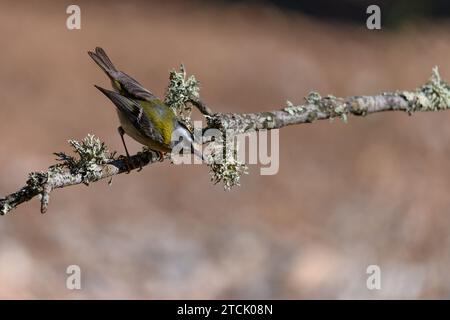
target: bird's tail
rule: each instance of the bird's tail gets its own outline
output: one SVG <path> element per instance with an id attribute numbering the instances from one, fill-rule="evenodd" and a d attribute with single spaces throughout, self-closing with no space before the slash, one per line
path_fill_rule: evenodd
<path id="1" fill-rule="evenodd" d="M 89 56 L 96 62 L 96 63 L 109 77 L 113 77 L 113 73 L 117 72 L 117 70 L 112 62 L 109 58 L 106 53 L 102 48 L 96 46 L 95 51 L 96 52 L 88 51 Z"/>

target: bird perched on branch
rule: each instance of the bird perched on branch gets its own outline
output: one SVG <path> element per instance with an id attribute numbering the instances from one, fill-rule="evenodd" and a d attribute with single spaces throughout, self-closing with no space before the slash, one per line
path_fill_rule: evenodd
<path id="1" fill-rule="evenodd" d="M 96 86 L 94 86 L 107 96 L 116 106 L 121 126 L 118 128 L 125 150 L 128 160 L 130 156 L 123 137 L 125 133 L 138 142 L 161 154 L 161 159 L 163 153 L 170 152 L 178 143 L 182 143 L 183 148 L 189 150 L 203 160 L 202 154 L 194 148 L 193 142 L 194 138 L 192 133 L 183 123 L 179 121 L 174 111 L 166 104 L 158 98 L 134 79 L 123 72 L 117 70 L 103 49 L 97 47 L 94 52 L 87 52 L 91 57 L 107 75 L 110 79 L 115 92 Z"/>

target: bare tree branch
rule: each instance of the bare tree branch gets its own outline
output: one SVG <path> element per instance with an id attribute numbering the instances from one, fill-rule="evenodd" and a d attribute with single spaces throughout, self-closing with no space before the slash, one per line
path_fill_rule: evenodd
<path id="1" fill-rule="evenodd" d="M 354 96 L 346 98 L 339 98 L 332 96 L 321 97 L 318 93 L 312 92 L 306 98 L 306 104 L 296 106 L 289 102 L 285 108 L 273 111 L 243 114 L 231 113 L 225 114 L 215 113 L 200 100 L 195 90 L 193 96 L 186 100 L 182 100 L 177 97 L 177 91 L 172 88 L 171 99 L 179 104 L 190 102 L 204 114 L 207 120 L 207 125 L 205 129 L 217 129 L 224 133 L 240 134 L 253 131 L 277 129 L 290 125 L 310 123 L 316 120 L 339 118 L 347 122 L 347 115 L 362 116 L 385 111 L 404 111 L 411 115 L 414 112 L 446 110 L 450 108 L 450 86 L 441 79 L 436 67 L 429 81 L 424 85 L 414 91 L 399 91 L 371 96 Z M 30 174 L 25 186 L 18 191 L 0 199 L 0 214 L 4 215 L 21 204 L 37 196 L 41 197 L 41 213 L 46 212 L 49 204 L 49 195 L 53 190 L 79 184 L 88 184 L 149 165 L 157 161 L 162 161 L 158 154 L 151 151 L 141 152 L 131 157 L 131 161 L 127 164 L 123 157 L 115 158 L 114 154 L 108 152 L 103 142 L 90 135 L 81 142 L 70 141 L 80 159 L 61 153 L 56 154 L 61 162 L 51 167 L 45 172 L 35 172 Z M 182 74 L 173 73 L 172 77 L 180 76 L 185 77 L 185 72 L 182 68 Z M 182 88 L 184 98 L 187 88 Z M 179 81 L 172 81 L 180 86 Z M 197 85 L 194 78 L 191 82 Z"/>

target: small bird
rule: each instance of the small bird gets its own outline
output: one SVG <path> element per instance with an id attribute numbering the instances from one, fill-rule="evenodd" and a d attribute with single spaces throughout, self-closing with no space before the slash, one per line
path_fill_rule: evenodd
<path id="1" fill-rule="evenodd" d="M 128 160 L 130 157 L 124 138 L 125 133 L 138 142 L 161 154 L 161 159 L 163 154 L 171 151 L 178 143 L 182 143 L 181 147 L 189 150 L 203 160 L 203 154 L 196 149 L 193 144 L 194 138 L 192 133 L 183 123 L 179 121 L 175 113 L 170 107 L 141 85 L 134 79 L 126 74 L 116 69 L 102 48 L 96 48 L 95 52 L 89 52 L 89 54 L 108 76 L 111 80 L 113 88 L 118 92 L 108 90 L 98 86 L 95 86 L 113 102 L 116 107 L 121 126 L 118 129 Z"/>

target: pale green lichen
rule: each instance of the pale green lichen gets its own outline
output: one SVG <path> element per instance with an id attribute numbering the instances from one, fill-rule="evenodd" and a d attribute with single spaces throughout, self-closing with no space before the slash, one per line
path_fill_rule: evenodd
<path id="1" fill-rule="evenodd" d="M 14 208 L 7 202 L 1 202 L 0 200 L 0 205 L 1 209 L 0 211 L 0 215 L 4 215 L 11 211 Z"/>
<path id="2" fill-rule="evenodd" d="M 294 105 L 291 101 L 287 100 L 286 103 L 287 106 L 283 109 L 286 112 L 290 115 L 294 115 L 305 112 L 306 110 L 307 109 L 303 106 L 299 105 L 298 106 Z"/>
<path id="3" fill-rule="evenodd" d="M 320 94 L 318 92 L 312 91 L 305 97 L 305 99 L 307 103 L 316 105 L 320 102 L 322 98 Z"/>
<path id="4" fill-rule="evenodd" d="M 336 97 L 332 95 L 327 95 L 320 100 L 316 104 L 321 112 L 326 113 L 329 117 L 330 121 L 332 121 L 338 117 L 346 124 L 348 119 L 347 117 L 348 109 L 346 104 L 344 100 Z"/>
<path id="5" fill-rule="evenodd" d="M 172 70 L 169 77 L 169 85 L 166 91 L 165 97 L 165 101 L 174 111 L 180 120 L 188 126 L 188 128 L 193 129 L 191 117 L 192 107 L 191 102 L 199 99 L 199 83 L 193 75 L 187 76 L 185 68 L 181 64 L 180 71 Z M 204 155 L 207 164 L 210 168 L 211 181 L 215 184 L 222 182 L 225 190 L 229 190 L 234 186 L 238 186 L 242 175 L 246 173 L 248 168 L 245 164 L 238 161 L 236 151 L 232 148 L 223 147 L 225 142 L 221 138 L 220 141 L 211 142 L 211 150 L 215 150 L 209 155 Z M 206 117 L 208 125 L 212 125 L 213 122 L 218 120 L 214 117 Z M 270 124 L 273 119 L 273 115 L 271 114 L 263 119 Z M 228 122 L 221 122 L 223 132 L 227 131 Z"/>
<path id="6" fill-rule="evenodd" d="M 98 138 L 90 134 L 81 141 L 71 140 L 67 142 L 73 147 L 73 151 L 78 156 L 70 156 L 63 152 L 55 153 L 58 158 L 56 159 L 61 162 L 51 167 L 50 166 L 49 174 L 61 172 L 62 169 L 67 169 L 74 175 L 80 174 L 83 178 L 83 182 L 87 184 L 89 182 L 98 180 L 101 176 L 101 169 L 99 166 L 106 164 L 112 159 L 114 158 L 114 153 L 110 153 L 104 143 Z"/>
<path id="7" fill-rule="evenodd" d="M 191 130 L 193 129 L 191 117 L 192 109 L 190 102 L 195 101 L 199 99 L 199 83 L 193 75 L 187 76 L 184 66 L 181 64 L 180 71 L 172 70 L 169 77 L 169 85 L 166 91 L 165 98 L 165 103 L 169 105 L 174 111 L 180 120 L 188 126 Z M 240 177 L 244 174 L 246 174 L 248 169 L 246 165 L 237 160 L 237 151 L 232 148 L 223 147 L 224 143 L 223 138 L 219 141 L 211 142 L 211 149 L 214 150 L 210 155 L 204 155 L 207 164 L 210 168 L 211 181 L 215 184 L 222 182 L 225 190 L 229 190 L 234 186 L 240 185 Z M 264 119 L 268 124 L 272 123 L 274 119 L 272 114 L 268 114 Z M 208 125 L 212 125 L 216 118 L 207 116 L 206 118 Z M 223 132 L 226 132 L 228 124 L 227 122 L 221 122 Z"/>
<path id="8" fill-rule="evenodd" d="M 10 194 L 9 198 L 0 199 L 0 215 L 5 215 L 17 206 L 17 203 L 20 203 L 23 198 L 27 199 L 31 199 L 36 193 L 42 192 L 43 186 L 48 180 L 49 176 L 48 172 L 39 171 L 29 173 L 28 178 L 26 182 L 26 186 L 21 189 L 12 196 Z"/>
<path id="9" fill-rule="evenodd" d="M 271 129 L 275 128 L 276 124 L 276 115 L 275 115 L 271 112 L 262 112 L 260 116 L 258 121 L 267 129 Z M 249 124 L 249 127 L 253 127 L 253 124 Z"/>
<path id="10" fill-rule="evenodd" d="M 222 140 L 213 142 L 212 151 L 207 157 L 206 161 L 208 166 L 210 167 L 210 171 L 211 181 L 215 184 L 222 182 L 223 184 L 224 190 L 229 191 L 235 186 L 240 186 L 240 179 L 243 174 L 248 174 L 248 166 L 238 160 L 238 152 L 237 145 L 234 145 L 232 141 L 225 142 Z"/>
<path id="11" fill-rule="evenodd" d="M 348 121 L 348 117 L 347 116 L 348 110 L 345 103 L 340 99 L 337 98 L 333 96 L 327 96 L 327 98 L 333 100 L 332 107 L 333 105 L 332 110 L 328 111 L 330 112 L 330 120 L 332 120 L 336 117 L 338 117 L 345 123 L 349 122 Z"/>
<path id="12" fill-rule="evenodd" d="M 408 102 L 409 106 L 408 111 L 410 114 L 416 111 L 434 111 L 445 110 L 450 107 L 450 88 L 449 84 L 442 80 L 439 74 L 438 67 L 436 66 L 432 69 L 432 74 L 428 82 L 413 92 L 404 91 L 396 93 L 405 98 Z"/>
<path id="13" fill-rule="evenodd" d="M 28 178 L 26 184 L 33 189 L 38 190 L 42 185 L 44 183 L 48 180 L 49 173 L 47 172 L 40 171 L 38 172 L 33 172 L 29 173 Z"/>
<path id="14" fill-rule="evenodd" d="M 187 77 L 185 69 L 181 64 L 180 71 L 172 70 L 169 76 L 169 84 L 165 96 L 165 103 L 169 105 L 181 120 L 190 128 L 192 128 L 192 124 L 191 117 L 192 107 L 189 103 L 190 101 L 199 99 L 199 83 L 193 75 Z"/>
<path id="15" fill-rule="evenodd" d="M 308 105 L 306 106 L 299 105 L 297 106 L 291 102 L 287 100 L 287 106 L 283 110 L 291 115 L 297 115 L 303 113 L 308 112 L 307 119 L 308 122 L 312 122 L 316 120 L 320 112 L 327 115 L 331 122 L 334 118 L 339 117 L 343 122 L 347 123 L 347 117 L 348 109 L 345 102 L 343 100 L 332 95 L 328 95 L 323 97 L 317 91 L 312 91 L 304 98 Z"/>

